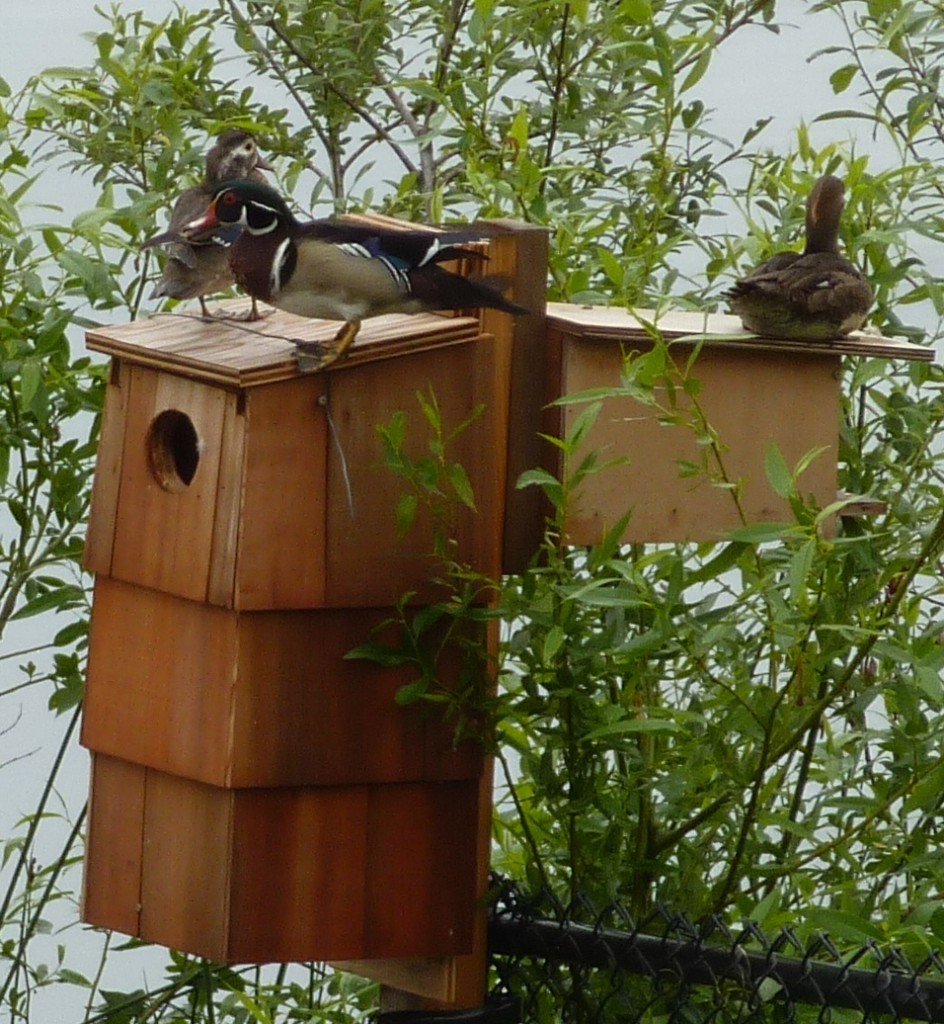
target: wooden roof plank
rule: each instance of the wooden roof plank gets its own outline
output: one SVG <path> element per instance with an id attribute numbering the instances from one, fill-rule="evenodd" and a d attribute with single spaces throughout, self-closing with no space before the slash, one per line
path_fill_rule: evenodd
<path id="1" fill-rule="evenodd" d="M 932 362 L 936 356 L 932 348 L 866 331 L 855 332 L 844 338 L 828 342 L 762 338 L 744 329 L 739 318 L 728 314 L 673 310 L 660 313 L 651 309 L 630 310 L 620 307 L 585 306 L 563 303 L 548 303 L 548 324 L 587 341 L 647 341 L 649 337 L 644 324 L 654 324 L 666 339 L 671 341 L 688 340 L 744 348 L 789 351 L 828 355 L 854 355 L 864 357 L 893 358 Z"/>
<path id="2" fill-rule="evenodd" d="M 248 386 L 292 377 L 298 374 L 294 341 L 331 341 L 339 329 L 338 322 L 303 318 L 279 311 L 268 313 L 263 319 L 250 323 L 232 319 L 250 309 L 247 299 L 222 302 L 219 307 L 229 316 L 207 320 L 192 314 L 163 314 L 121 325 L 108 325 L 88 331 L 85 338 L 88 349 L 138 364 L 163 368 L 209 382 L 234 386 Z M 406 315 L 396 314 L 366 320 L 347 358 L 328 369 L 328 373 L 370 360 L 383 359 L 415 349 L 466 343 L 482 335 L 480 321 L 474 317 L 428 314 Z"/>

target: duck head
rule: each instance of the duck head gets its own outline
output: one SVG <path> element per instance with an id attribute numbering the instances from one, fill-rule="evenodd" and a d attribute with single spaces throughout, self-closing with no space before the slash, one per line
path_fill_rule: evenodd
<path id="1" fill-rule="evenodd" d="M 235 179 L 248 179 L 264 183 L 261 171 L 274 171 L 273 167 L 260 154 L 255 138 L 250 133 L 237 129 L 229 129 L 219 135 L 213 147 L 208 151 L 206 159 L 206 183 L 212 186 Z"/>
<path id="2" fill-rule="evenodd" d="M 186 238 L 198 238 L 222 228 L 239 228 L 253 235 L 266 235 L 281 230 L 289 230 L 297 223 L 286 203 L 276 191 L 264 185 L 249 181 L 237 180 L 220 183 L 213 192 L 209 206 L 200 217 L 183 226 L 179 234 Z"/>

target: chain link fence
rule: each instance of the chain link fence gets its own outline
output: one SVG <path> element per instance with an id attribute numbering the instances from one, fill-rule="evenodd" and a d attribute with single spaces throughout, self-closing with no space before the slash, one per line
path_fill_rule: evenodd
<path id="1" fill-rule="evenodd" d="M 600 910 L 583 898 L 566 906 L 549 894 L 529 897 L 513 884 L 497 878 L 488 932 L 496 998 L 516 998 L 525 1024 L 633 1024 L 644 1021 L 659 1024 L 740 1024 L 784 1022 L 939 1021 L 944 1022 L 944 962 L 936 953 L 915 966 L 899 953 L 868 944 L 850 953 L 839 949 L 824 935 L 804 945 L 789 928 L 771 937 L 751 923 L 735 933 L 717 919 L 697 927 L 685 917 L 660 908 L 651 918 L 637 924 L 618 901 Z"/>

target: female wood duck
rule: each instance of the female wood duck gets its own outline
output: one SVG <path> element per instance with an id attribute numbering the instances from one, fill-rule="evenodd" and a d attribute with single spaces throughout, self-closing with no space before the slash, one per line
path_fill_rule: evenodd
<path id="1" fill-rule="evenodd" d="M 319 343 L 298 343 L 300 352 L 319 356 L 312 368 L 321 370 L 347 352 L 365 318 L 386 314 L 488 307 L 519 315 L 528 310 L 502 297 L 503 278 L 471 279 L 444 270 L 438 263 L 459 258 L 484 259 L 482 254 L 463 247 L 484 239 L 480 232 L 440 232 L 421 228 L 411 231 L 385 230 L 333 219 L 299 222 L 279 194 L 265 185 L 241 181 L 223 183 L 214 190 L 208 210 L 183 228 L 183 235 L 200 237 L 210 232 L 233 226 L 243 229 L 230 252 L 230 264 L 237 284 L 250 295 L 283 310 L 304 317 L 345 321 L 329 350 Z"/>
<path id="2" fill-rule="evenodd" d="M 222 132 L 206 156 L 205 181 L 200 185 L 186 190 L 179 196 L 172 210 L 168 230 L 144 243 L 144 248 L 161 245 L 166 247 L 167 257 L 162 276 L 149 298 L 198 299 L 205 318 L 210 316 L 204 296 L 228 289 L 233 283 L 233 275 L 229 265 L 228 250 L 238 236 L 238 231 L 221 235 L 209 235 L 201 239 L 183 239 L 179 230 L 202 213 L 211 199 L 215 189 L 221 182 L 234 179 L 244 179 L 264 183 L 265 178 L 261 170 L 273 170 L 259 153 L 255 139 L 247 132 L 234 129 Z M 257 319 L 254 299 L 250 319 Z"/>
<path id="3" fill-rule="evenodd" d="M 806 245 L 803 253 L 785 252 L 777 254 L 739 281 L 726 294 L 733 312 L 739 315 L 745 328 L 763 336 L 794 340 L 826 340 L 837 339 L 862 326 L 873 301 L 872 290 L 857 268 L 840 254 L 838 241 L 840 217 L 844 206 L 844 188 L 841 180 L 833 176 L 823 176 L 816 182 L 807 201 L 806 216 Z"/>

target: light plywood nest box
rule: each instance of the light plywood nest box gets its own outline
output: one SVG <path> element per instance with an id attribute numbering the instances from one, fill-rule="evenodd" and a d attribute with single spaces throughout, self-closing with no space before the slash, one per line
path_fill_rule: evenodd
<path id="1" fill-rule="evenodd" d="M 606 466 L 583 480 L 567 513 L 565 540 L 579 546 L 596 544 L 629 512 L 622 543 L 716 541 L 745 524 L 793 521 L 788 501 L 774 492 L 764 465 L 771 445 L 776 445 L 790 469 L 812 452 L 819 451 L 798 480 L 799 493 L 824 508 L 836 500 L 841 396 L 841 366 L 844 355 L 931 361 L 934 351 L 899 340 L 859 332 L 836 342 L 810 343 L 763 339 L 747 333 L 736 317 L 674 311 L 656 318 L 653 312 L 548 303 L 549 399 L 587 394 L 589 401 L 603 389 L 620 389 L 626 357 L 650 352 L 654 344 L 645 326 L 653 323 L 669 346 L 670 360 L 679 371 L 654 382 L 654 396 L 662 411 L 629 394 L 606 397 L 595 421 L 573 457 L 574 466 L 593 451 Z M 586 405 L 577 402 L 549 408 L 544 427 L 553 436 L 567 437 Z M 698 437 L 706 423 L 716 437 L 720 463 Z M 680 383 L 685 374 L 697 382 L 697 408 Z M 673 377 L 676 405 L 669 416 L 663 410 L 671 406 L 668 390 Z M 548 467 L 557 475 L 564 471 L 559 460 Z"/>

